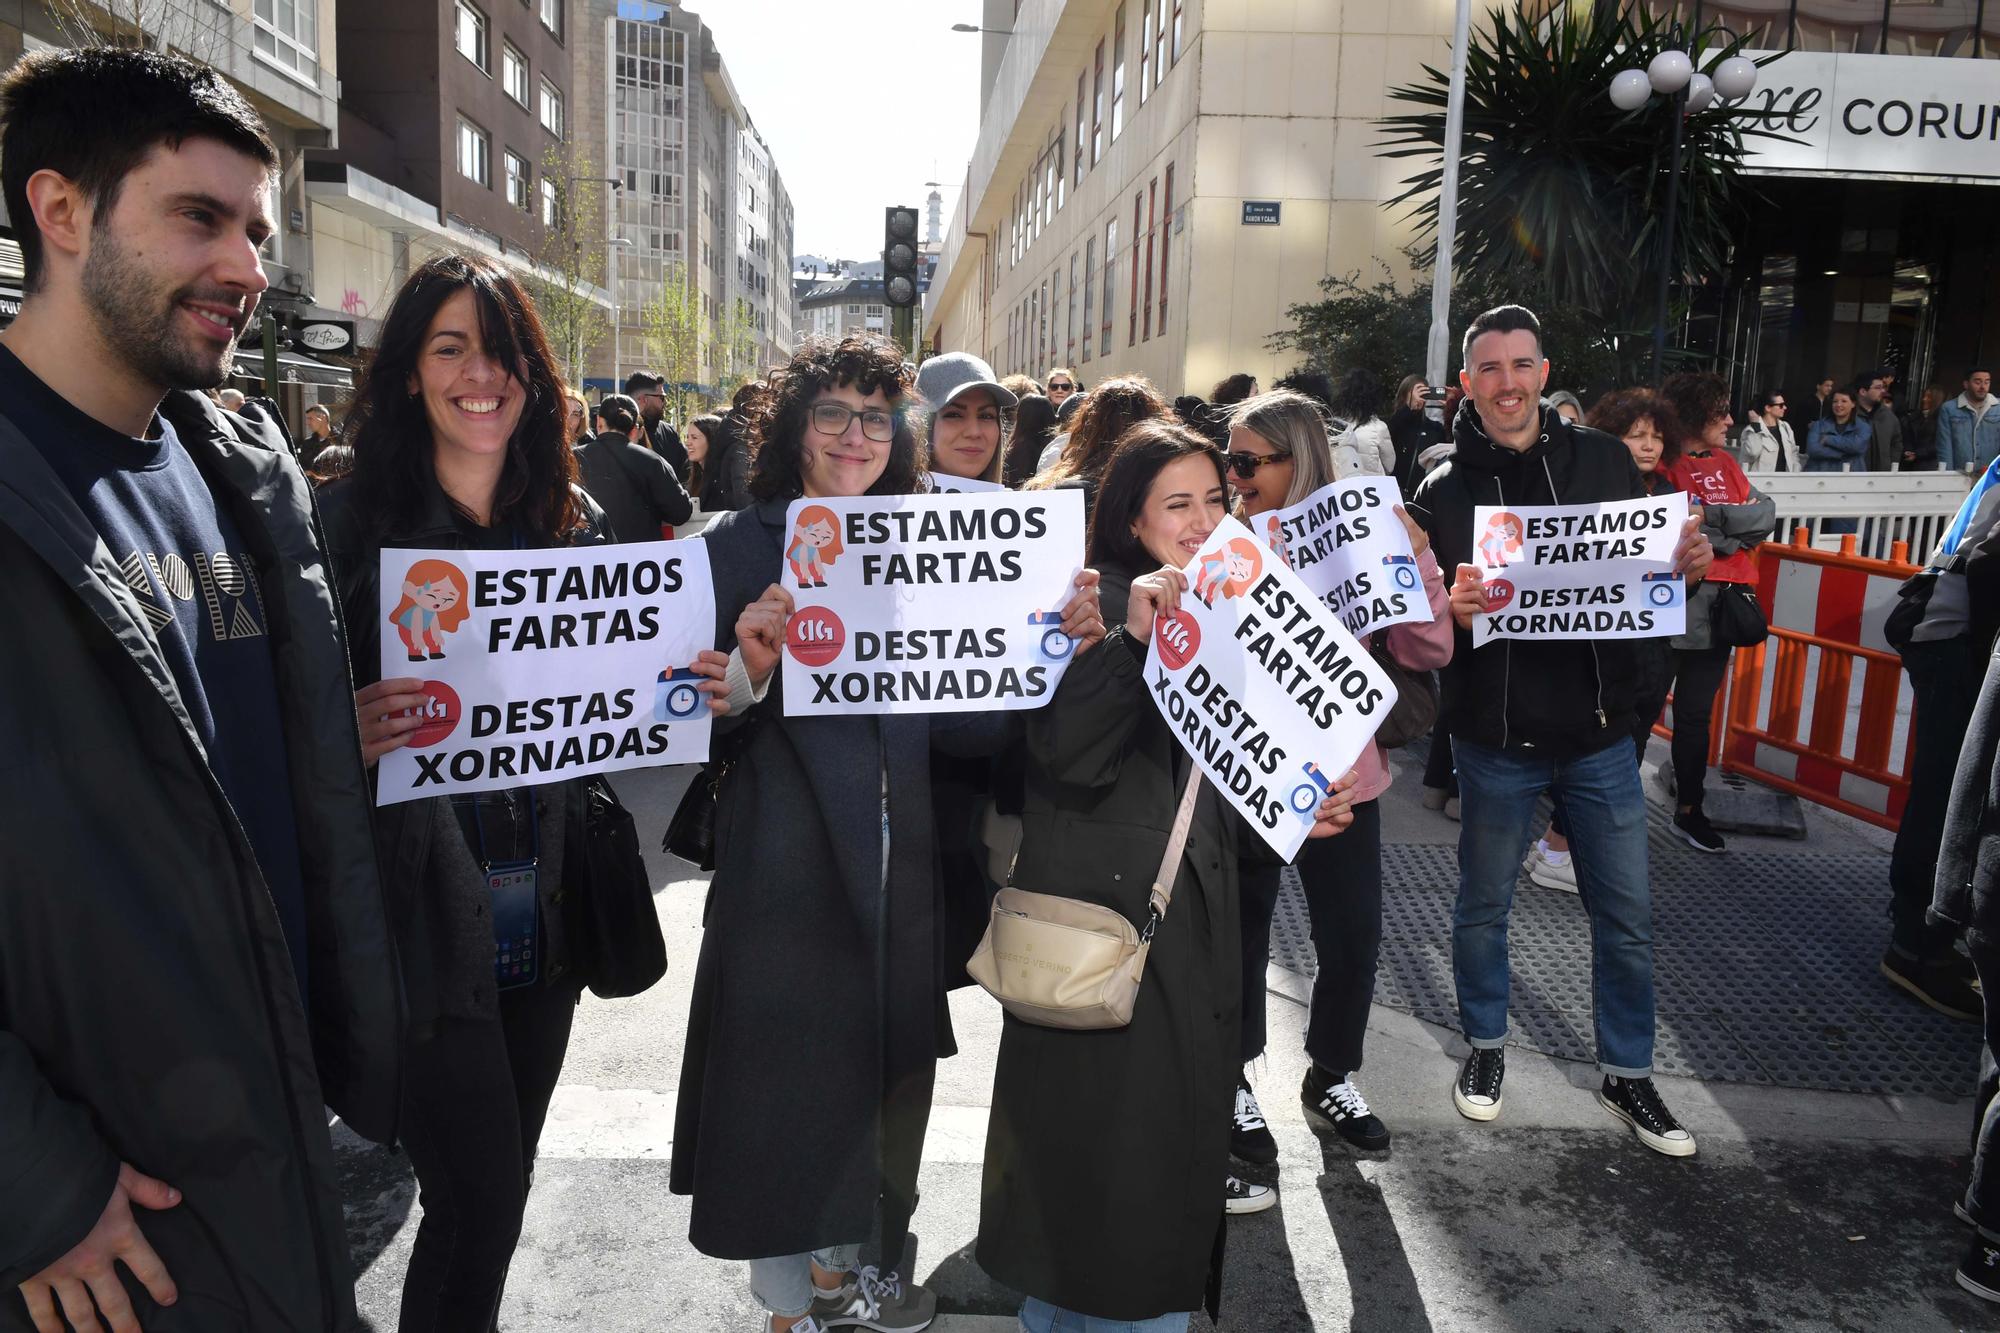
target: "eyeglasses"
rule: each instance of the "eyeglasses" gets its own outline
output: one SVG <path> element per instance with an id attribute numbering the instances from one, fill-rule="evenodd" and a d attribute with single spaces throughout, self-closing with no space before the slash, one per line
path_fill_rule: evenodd
<path id="1" fill-rule="evenodd" d="M 1291 452 L 1280 452 L 1267 455 L 1261 455 L 1244 452 L 1232 452 L 1225 455 L 1225 461 L 1230 472 L 1240 479 L 1251 480 L 1261 467 L 1291 458 Z"/>
<path id="2" fill-rule="evenodd" d="M 1073 390 L 1075 386 L 1072 383 L 1051 381 L 1047 386 L 1048 390 L 1052 392 L 1060 391 L 1064 392 L 1068 392 Z"/>
<path id="3" fill-rule="evenodd" d="M 815 431 L 823 435 L 837 437 L 843 435 L 854 418 L 860 418 L 864 437 L 877 442 L 893 441 L 897 419 L 893 413 L 877 409 L 854 410 L 838 402 L 823 402 L 812 405 L 810 421 Z"/>

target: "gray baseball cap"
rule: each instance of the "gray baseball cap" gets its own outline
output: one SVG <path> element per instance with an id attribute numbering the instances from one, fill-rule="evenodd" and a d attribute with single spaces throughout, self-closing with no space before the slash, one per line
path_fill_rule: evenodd
<path id="1" fill-rule="evenodd" d="M 983 389 L 990 393 L 997 406 L 1005 409 L 1017 406 L 1017 397 L 999 384 L 991 367 L 981 359 L 968 353 L 954 352 L 932 357 L 922 363 L 917 374 L 916 385 L 918 393 L 935 412 L 969 391 Z"/>

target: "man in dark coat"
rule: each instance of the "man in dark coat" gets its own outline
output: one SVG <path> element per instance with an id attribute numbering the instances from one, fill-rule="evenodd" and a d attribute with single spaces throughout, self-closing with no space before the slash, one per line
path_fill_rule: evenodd
<path id="1" fill-rule="evenodd" d="M 226 413 L 197 391 L 220 383 L 267 280 L 258 261 L 275 152 L 250 106 L 212 70 L 173 56 L 100 48 L 31 53 L 0 84 L 0 182 L 22 243 L 29 296 L 0 343 L 0 616 L 0 801 L 9 829 L 0 869 L 0 1330 L 100 1327 L 193 1333 L 352 1333 L 360 1328 L 324 1105 L 379 1141 L 394 1133 L 401 1022 L 399 993 L 374 855 L 345 644 L 314 527 L 312 496 L 281 431 L 263 417 Z"/>
<path id="2" fill-rule="evenodd" d="M 664 411 L 666 402 L 664 377 L 652 372 L 641 370 L 628 376 L 623 387 L 623 394 L 638 404 L 643 419 L 643 441 L 671 466 L 678 479 L 685 484 L 689 474 L 690 462 L 684 445 L 674 426 L 665 419 Z"/>
<path id="3" fill-rule="evenodd" d="M 574 449 L 583 487 L 604 511 L 613 542 L 651 541 L 661 538 L 661 527 L 685 523 L 693 512 L 693 503 L 673 469 L 663 458 L 636 440 L 640 427 L 638 410 L 632 398 L 614 394 L 601 401 L 597 411 L 598 435 Z"/>

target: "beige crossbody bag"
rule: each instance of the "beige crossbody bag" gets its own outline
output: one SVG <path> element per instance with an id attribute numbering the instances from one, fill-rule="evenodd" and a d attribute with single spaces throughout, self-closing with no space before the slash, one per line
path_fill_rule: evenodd
<path id="1" fill-rule="evenodd" d="M 1130 1023 L 1154 933 L 1166 914 L 1193 816 L 1202 770 L 1193 766 L 1150 895 L 1150 918 L 1143 930 L 1136 930 L 1122 912 L 1097 904 L 1010 887 L 999 890 L 991 907 L 988 929 L 967 966 L 969 975 L 1018 1019 L 1042 1026 L 1076 1030 L 1122 1028 Z"/>

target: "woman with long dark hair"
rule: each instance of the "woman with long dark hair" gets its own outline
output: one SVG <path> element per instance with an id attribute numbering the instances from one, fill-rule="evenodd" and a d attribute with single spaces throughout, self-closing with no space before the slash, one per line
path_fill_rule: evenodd
<path id="1" fill-rule="evenodd" d="M 1036 474 L 1042 454 L 1055 434 L 1058 408 L 1049 397 L 1030 395 L 1019 400 L 1003 464 L 1003 484 L 1012 489 L 1020 489 Z"/>
<path id="2" fill-rule="evenodd" d="M 731 714 L 718 729 L 717 752 L 730 762 L 717 795 L 714 873 L 682 1064 L 670 1189 L 693 1196 L 690 1238 L 705 1255 L 750 1261 L 750 1284 L 773 1333 L 784 1333 L 809 1320 L 881 1330 L 919 1330 L 935 1315 L 931 1293 L 859 1261 L 861 1243 L 880 1234 L 899 1255 L 912 1204 L 937 1059 L 954 1051 L 945 991 L 967 960 L 946 947 L 930 789 L 931 753 L 992 754 L 1019 733 L 1018 713 L 787 716 L 778 663 L 794 601 L 781 582 L 793 536 L 785 521 L 792 500 L 915 494 L 923 485 L 923 448 L 907 416 L 915 407 L 913 378 L 894 343 L 860 335 L 840 342 L 809 339 L 753 414 L 752 506 L 724 516 L 707 529 L 721 646 L 730 652 Z M 1084 572 L 1063 620 L 1087 662 L 1102 634 L 1093 573 Z"/>
<path id="3" fill-rule="evenodd" d="M 420 1184 L 423 1215 L 405 1277 L 399 1326 L 405 1333 L 491 1333 L 521 1226 L 537 1143 L 563 1060 L 581 985 L 561 924 L 566 853 L 582 820 L 581 782 L 566 780 L 468 796 L 427 798 L 378 808 L 374 829 L 403 972 L 409 1018 L 400 1135 Z M 506 268 L 483 258 L 444 254 L 426 261 L 409 276 L 384 318 L 380 344 L 359 385 L 351 414 L 354 471 L 323 494 L 324 521 L 352 649 L 364 758 L 370 765 L 408 742 L 426 701 L 417 678 L 380 678 L 380 558 L 384 548 L 498 549 L 560 547 L 602 541 L 596 508 L 576 486 L 561 378 L 531 300 Z M 522 924 L 540 943 L 536 965 L 524 976 L 499 966 L 490 866 L 531 866 L 535 891 Z M 696 667 L 719 690 L 723 659 L 708 653 Z M 463 598 L 451 586 L 422 607 L 432 613 Z"/>
<path id="4" fill-rule="evenodd" d="M 1066 484 L 1081 488 L 1085 494 L 1087 512 L 1093 507 L 1098 479 L 1124 433 L 1139 422 L 1171 416 L 1170 404 L 1147 379 L 1136 375 L 1103 381 L 1084 398 L 1067 441 L 1054 465 L 1033 478 L 1023 489 L 1046 489 Z"/>
<path id="5" fill-rule="evenodd" d="M 1148 695 L 1144 664 L 1156 619 L 1174 614 L 1188 586 L 1181 572 L 1226 515 L 1228 490 L 1220 455 L 1204 438 L 1171 421 L 1150 419 L 1125 434 L 1103 475 L 1087 560 L 1101 571 L 1104 612 L 1115 627 L 1100 648 L 1070 667 L 1049 706 L 1027 716 L 1028 781 L 1017 885 L 1116 909 L 1139 930 L 1155 922 L 1141 988 L 1127 1027 L 1071 1032 L 1004 1017 L 985 1155 L 977 1258 L 981 1269 L 1027 1298 L 1019 1318 L 1027 1333 L 1111 1327 L 1135 1333 L 1178 1333 L 1205 1299 L 1226 1215 L 1218 1190 L 1229 1179 L 1227 1118 L 1241 1035 L 1235 816 L 1198 770 Z M 1195 780 L 1191 823 L 1164 916 L 1149 915 L 1149 898 L 1192 776 Z M 1344 793 L 1318 807 L 1313 837 L 1330 836 L 1351 819 Z"/>

